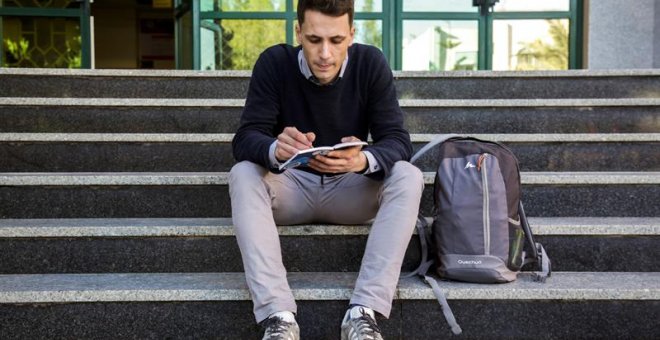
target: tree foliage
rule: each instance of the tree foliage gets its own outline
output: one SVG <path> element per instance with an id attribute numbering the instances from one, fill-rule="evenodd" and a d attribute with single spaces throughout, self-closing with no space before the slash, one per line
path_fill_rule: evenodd
<path id="1" fill-rule="evenodd" d="M 562 21 L 557 19 L 548 20 L 548 33 L 552 39 L 552 43 L 547 43 L 541 39 L 537 39 L 531 42 L 522 43 L 520 49 L 516 55 L 518 59 L 516 70 L 563 70 L 568 69 L 569 41 L 568 29 Z"/>
<path id="2" fill-rule="evenodd" d="M 57 50 L 55 59 L 43 57 L 44 53 L 33 47 L 31 47 L 29 41 L 22 37 L 17 41 L 7 38 L 3 39 L 5 54 L 2 63 L 2 67 L 29 67 L 62 68 L 80 68 L 82 64 L 81 36 L 77 36 L 65 41 L 64 51 Z M 38 54 L 42 55 L 38 62 L 34 56 Z"/>
<path id="3" fill-rule="evenodd" d="M 356 30 L 357 40 L 362 43 L 371 45 L 376 46 L 382 49 L 382 27 L 379 25 L 377 20 L 367 20 L 363 21 L 355 22 Z M 370 12 L 374 10 L 374 0 L 366 0 L 362 9 L 361 10 L 366 12 Z"/>
<path id="4" fill-rule="evenodd" d="M 218 37 L 220 47 L 217 56 L 216 64 L 223 69 L 247 70 L 252 68 L 260 53 L 268 46 L 286 41 L 286 33 L 285 20 L 238 20 L 224 19 L 215 21 L 220 26 L 221 34 L 221 39 Z M 263 12 L 275 10 L 275 4 L 270 0 L 235 0 L 224 5 L 226 11 L 261 11 Z"/>

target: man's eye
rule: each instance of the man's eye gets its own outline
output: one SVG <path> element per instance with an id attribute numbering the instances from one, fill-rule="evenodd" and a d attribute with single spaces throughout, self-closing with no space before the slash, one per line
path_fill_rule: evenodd
<path id="1" fill-rule="evenodd" d="M 308 39 L 310 43 L 311 43 L 315 44 L 320 42 L 321 40 L 322 39 L 315 38 L 311 38 L 309 39 Z"/>
<path id="2" fill-rule="evenodd" d="M 335 39 L 331 39 L 331 42 L 334 44 L 339 44 L 343 42 L 345 40 L 342 38 L 339 38 Z"/>

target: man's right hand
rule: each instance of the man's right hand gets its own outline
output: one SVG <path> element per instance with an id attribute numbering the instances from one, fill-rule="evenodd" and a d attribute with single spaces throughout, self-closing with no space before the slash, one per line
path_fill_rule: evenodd
<path id="1" fill-rule="evenodd" d="M 277 144 L 275 150 L 275 156 L 277 160 L 281 162 L 285 161 L 299 151 L 313 147 L 312 143 L 315 139 L 315 134 L 312 132 L 303 133 L 294 127 L 286 127 L 281 134 L 278 135 L 277 140 Z"/>

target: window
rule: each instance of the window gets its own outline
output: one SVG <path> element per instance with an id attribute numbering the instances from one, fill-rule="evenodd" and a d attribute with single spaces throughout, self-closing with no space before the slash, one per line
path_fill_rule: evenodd
<path id="1" fill-rule="evenodd" d="M 296 14 L 297 1 L 287 0 L 202 0 L 200 6 L 200 68 L 206 70 L 221 70 L 225 69 L 240 70 L 247 70 L 251 69 L 259 55 L 266 47 L 279 43 L 295 44 L 295 25 L 297 21 Z M 382 0 L 356 0 L 355 5 L 356 12 L 354 23 L 356 30 L 355 42 L 374 45 L 383 49 L 384 16 Z"/>
<path id="2" fill-rule="evenodd" d="M 483 12 L 472 6 L 472 0 L 425 1 L 421 0 L 407 0 L 395 9 L 394 17 L 397 24 L 396 32 L 401 38 L 395 41 L 393 66 L 397 69 L 406 70 L 474 70 L 481 69 L 504 70 L 559 70 L 571 68 L 579 68 L 581 64 L 578 38 L 580 34 L 578 20 L 582 2 L 578 0 L 554 0 L 540 1 L 518 0 L 501 0 L 493 6 L 491 11 Z"/>
<path id="3" fill-rule="evenodd" d="M 68 0 L 35 1 L 31 0 L 0 0 L 0 67 L 57 68 L 71 68 L 90 67 L 89 3 Z"/>
<path id="4" fill-rule="evenodd" d="M 417 0 L 394 1 L 382 0 L 355 0 L 355 42 L 375 45 L 383 51 L 394 69 L 439 71 L 491 69 L 496 70 L 545 70 L 575 68 L 581 67 L 579 45 L 581 0 L 550 0 L 546 1 L 500 0 L 488 13 L 483 13 L 468 0 L 447 0 L 439 1 Z M 203 0 L 201 7 L 201 69 L 250 69 L 261 51 L 268 46 L 278 43 L 296 44 L 294 36 L 297 0 Z"/>
<path id="5" fill-rule="evenodd" d="M 423 70 L 437 71 L 458 70 L 476 70 L 478 53 L 478 23 L 474 21 L 448 20 L 403 20 L 402 58 L 402 69 L 418 71 Z"/>

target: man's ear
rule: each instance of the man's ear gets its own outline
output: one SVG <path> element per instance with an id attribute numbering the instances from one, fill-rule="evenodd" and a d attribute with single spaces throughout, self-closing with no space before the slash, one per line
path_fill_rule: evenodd
<path id="1" fill-rule="evenodd" d="M 351 46 L 353 44 L 354 40 L 355 30 L 355 26 L 352 26 L 350 32 L 349 42 L 349 46 Z"/>
<path id="2" fill-rule="evenodd" d="M 302 45 L 302 35 L 300 26 L 298 22 L 296 22 L 295 27 L 296 39 L 299 45 Z"/>

